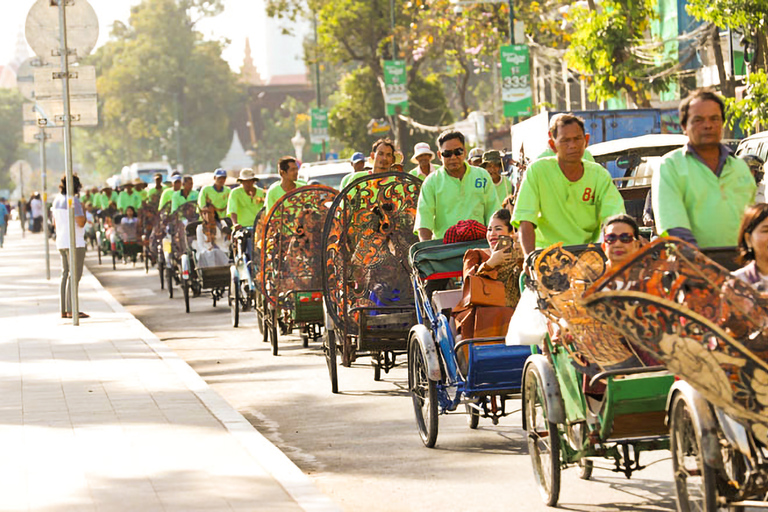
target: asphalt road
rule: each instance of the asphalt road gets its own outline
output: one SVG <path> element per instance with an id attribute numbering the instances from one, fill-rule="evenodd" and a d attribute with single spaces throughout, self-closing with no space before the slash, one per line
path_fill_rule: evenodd
<path id="1" fill-rule="evenodd" d="M 519 411 L 503 419 L 497 427 L 482 419 L 478 430 L 469 430 L 464 413 L 440 417 L 438 444 L 433 450 L 423 447 L 416 429 L 411 400 L 407 392 L 407 371 L 405 365 L 394 370 L 375 383 L 368 359 L 360 359 L 358 367 L 338 369 L 340 394 L 332 395 L 326 364 L 318 341 L 304 350 L 297 335 L 280 337 L 280 356 L 272 356 L 269 345 L 263 342 L 252 313 L 245 314 L 239 329 L 232 328 L 226 299 L 214 308 L 209 295 L 193 299 L 190 314 L 185 313 L 181 290 L 177 288 L 172 299 L 161 289 L 157 271 L 122 265 L 114 272 L 109 264 L 99 265 L 92 250 L 87 257 L 86 264 L 111 294 L 171 348 L 186 360 L 208 383 L 315 481 L 318 487 L 347 511 L 500 511 L 545 510 L 534 481 Z M 575 467 L 563 472 L 560 508 L 581 511 L 636 510 L 645 511 L 674 510 L 674 493 L 668 452 L 644 455 L 643 462 L 659 461 L 634 475 L 630 481 L 618 473 L 596 469 L 591 482 L 579 481 Z M 611 467 L 607 460 L 597 466 Z"/>

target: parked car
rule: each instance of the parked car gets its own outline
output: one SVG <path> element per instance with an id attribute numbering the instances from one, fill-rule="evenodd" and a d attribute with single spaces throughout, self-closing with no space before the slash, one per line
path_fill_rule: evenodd
<path id="1" fill-rule="evenodd" d="M 736 156 L 738 157 L 749 154 L 757 156 L 764 160 L 768 160 L 768 131 L 763 131 L 744 139 L 740 142 L 736 151 Z"/>
<path id="2" fill-rule="evenodd" d="M 303 163 L 299 171 L 299 179 L 311 184 L 318 183 L 324 185 L 329 186 L 338 190 L 342 179 L 353 170 L 349 160 L 334 160 L 327 161 Z"/>

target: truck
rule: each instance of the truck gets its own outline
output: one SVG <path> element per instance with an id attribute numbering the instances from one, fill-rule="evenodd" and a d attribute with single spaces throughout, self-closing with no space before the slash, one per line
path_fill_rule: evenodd
<path id="1" fill-rule="evenodd" d="M 155 174 L 160 173 L 163 177 L 163 181 L 167 181 L 173 170 L 169 163 L 161 161 L 159 162 L 136 162 L 122 168 L 120 176 L 120 184 L 123 184 L 134 181 L 138 178 L 149 184 L 153 183 Z"/>
<path id="2" fill-rule="evenodd" d="M 650 134 L 657 134 L 662 133 L 662 117 L 660 109 L 629 109 L 625 110 L 610 110 L 576 111 L 570 112 L 585 121 L 585 129 L 590 136 L 589 145 L 602 142 Z M 514 159 L 518 159 L 521 152 L 530 160 L 534 160 L 548 148 L 548 136 L 549 122 L 553 116 L 563 112 L 553 112 L 545 111 L 512 126 L 511 131 L 511 153 Z M 608 170 L 614 178 L 623 176 L 623 170 L 618 168 L 614 165 L 608 165 Z"/>

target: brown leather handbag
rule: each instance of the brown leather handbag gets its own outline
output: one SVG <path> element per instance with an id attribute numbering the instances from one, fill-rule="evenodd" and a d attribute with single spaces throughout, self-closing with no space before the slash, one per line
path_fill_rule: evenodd
<path id="1" fill-rule="evenodd" d="M 472 275 L 466 277 L 463 284 L 463 296 L 462 305 L 467 306 L 506 306 L 504 282 L 479 276 Z"/>

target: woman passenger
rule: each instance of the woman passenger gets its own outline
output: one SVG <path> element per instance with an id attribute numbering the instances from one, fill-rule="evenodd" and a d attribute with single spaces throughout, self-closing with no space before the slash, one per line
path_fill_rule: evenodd
<path id="1" fill-rule="evenodd" d="M 737 262 L 744 266 L 731 274 L 750 285 L 760 292 L 768 292 L 768 204 L 760 203 L 748 207 L 743 217 L 739 231 L 737 245 L 738 253 Z"/>
<path id="2" fill-rule="evenodd" d="M 607 270 L 610 270 L 630 258 L 632 254 L 640 249 L 640 237 L 639 228 L 634 218 L 624 214 L 619 214 L 610 217 L 605 220 L 603 226 L 603 240 L 601 247 L 607 258 Z"/>

